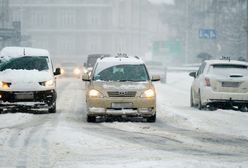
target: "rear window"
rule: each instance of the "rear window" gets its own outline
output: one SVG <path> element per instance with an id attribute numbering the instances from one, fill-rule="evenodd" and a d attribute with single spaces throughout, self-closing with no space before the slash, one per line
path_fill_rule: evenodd
<path id="1" fill-rule="evenodd" d="M 209 71 L 210 75 L 211 74 L 226 76 L 235 75 L 248 76 L 248 67 L 244 65 L 228 64 L 214 64 L 216 65 L 211 65 Z"/>

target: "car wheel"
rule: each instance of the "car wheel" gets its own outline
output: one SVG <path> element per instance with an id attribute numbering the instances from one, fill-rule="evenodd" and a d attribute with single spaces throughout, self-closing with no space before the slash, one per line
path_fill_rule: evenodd
<path id="1" fill-rule="evenodd" d="M 56 113 L 56 102 L 52 107 L 48 109 L 48 112 L 51 113 Z"/>
<path id="2" fill-rule="evenodd" d="M 96 116 L 87 116 L 87 122 L 96 122 Z"/>
<path id="3" fill-rule="evenodd" d="M 195 105 L 193 99 L 193 94 L 191 89 L 190 100 L 190 107 L 195 107 Z"/>
<path id="4" fill-rule="evenodd" d="M 200 110 L 204 109 L 203 108 L 201 100 L 201 95 L 199 90 L 199 96 L 198 109 Z"/>
<path id="5" fill-rule="evenodd" d="M 240 109 L 241 112 L 248 112 L 248 110 L 247 106 L 242 106 Z"/>
<path id="6" fill-rule="evenodd" d="M 156 121 L 156 114 L 152 115 L 154 116 L 148 117 L 146 118 L 147 122 L 148 122 L 152 123 Z"/>

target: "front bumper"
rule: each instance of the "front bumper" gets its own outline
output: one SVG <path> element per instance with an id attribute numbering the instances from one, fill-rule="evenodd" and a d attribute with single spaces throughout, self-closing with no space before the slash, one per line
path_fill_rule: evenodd
<path id="1" fill-rule="evenodd" d="M 43 108 L 47 109 L 53 106 L 55 103 L 57 96 L 57 95 L 55 90 L 48 90 L 46 91 L 30 91 L 25 92 L 9 91 L 0 91 L 0 109 L 5 110 L 11 109 L 12 110 L 24 110 L 39 109 L 43 109 Z"/>
<path id="2" fill-rule="evenodd" d="M 122 115 L 133 116 L 147 116 L 147 117 L 155 115 L 156 111 L 156 102 L 155 98 L 136 98 L 138 97 L 130 98 L 108 98 L 104 97 L 106 98 L 87 98 L 88 115 L 96 116 L 109 115 L 118 116 Z M 130 104 L 130 106 L 122 107 L 114 107 L 113 104 L 115 103 L 122 105 L 120 104 Z"/>
<path id="3" fill-rule="evenodd" d="M 211 88 L 207 88 L 201 91 L 201 100 L 202 105 L 215 104 L 223 104 L 230 103 L 234 105 L 239 105 L 248 104 L 248 93 L 240 93 L 222 92 L 216 92 L 211 89 Z"/>

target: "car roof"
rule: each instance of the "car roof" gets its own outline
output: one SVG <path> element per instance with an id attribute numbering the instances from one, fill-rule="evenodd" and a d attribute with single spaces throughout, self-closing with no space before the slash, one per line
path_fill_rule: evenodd
<path id="1" fill-rule="evenodd" d="M 48 56 L 49 58 L 49 54 L 50 55 L 48 51 L 44 49 L 33 48 L 27 47 L 6 47 L 1 50 L 0 55 L 3 58 L 10 58 L 24 56 Z"/>
<path id="2" fill-rule="evenodd" d="M 205 62 L 208 64 L 233 64 L 240 65 L 244 65 L 248 66 L 248 62 L 233 60 L 206 60 Z"/>
<path id="3" fill-rule="evenodd" d="M 111 63 L 109 62 L 115 63 L 130 64 L 144 64 L 144 61 L 140 58 L 136 56 L 109 56 L 111 57 L 107 56 L 109 57 L 102 57 L 97 60 L 98 64 L 100 62 Z"/>

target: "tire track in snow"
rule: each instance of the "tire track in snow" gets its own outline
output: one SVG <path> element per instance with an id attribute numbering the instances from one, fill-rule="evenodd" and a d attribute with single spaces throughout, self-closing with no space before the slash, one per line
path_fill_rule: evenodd
<path id="1" fill-rule="evenodd" d="M 55 127 L 59 121 L 59 117 L 60 113 L 56 113 L 54 114 L 50 114 L 34 115 L 34 119 L 26 123 L 20 124 L 10 127 L 3 128 L 8 129 L 9 133 L 8 136 L 10 138 L 6 139 L 2 146 L 4 147 L 5 152 L 0 156 L 0 160 L 4 160 L 0 164 L 0 166 L 6 166 L 8 167 L 13 165 L 13 167 L 50 167 L 51 164 L 49 160 L 49 144 L 47 138 L 50 135 L 51 127 Z M 69 86 L 63 83 L 58 85 L 58 101 L 60 100 L 63 93 Z M 46 125 L 50 125 L 49 127 Z"/>

